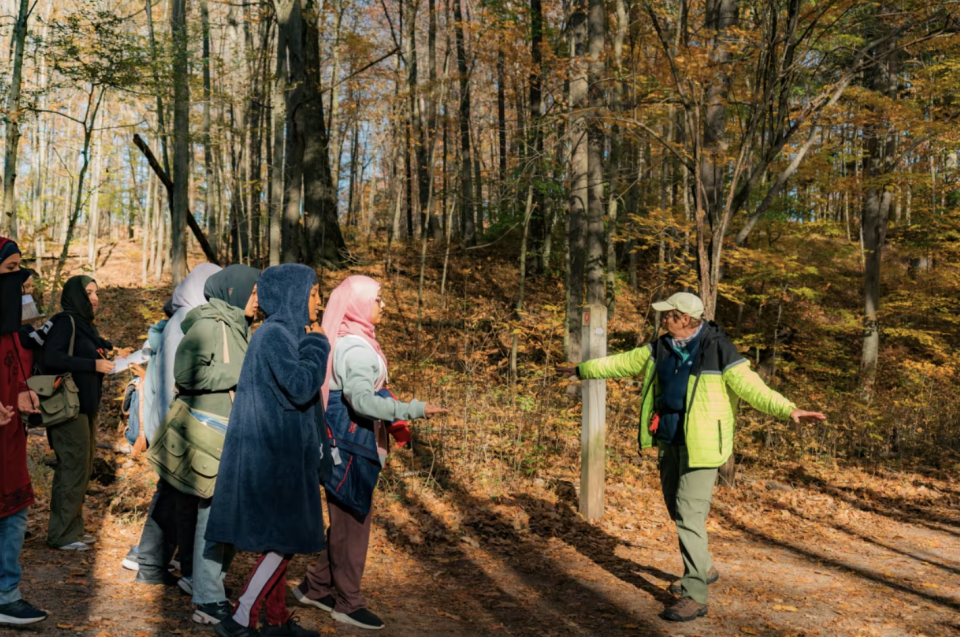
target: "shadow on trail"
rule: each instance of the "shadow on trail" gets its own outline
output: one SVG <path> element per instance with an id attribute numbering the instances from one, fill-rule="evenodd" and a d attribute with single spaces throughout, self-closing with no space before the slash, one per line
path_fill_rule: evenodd
<path id="1" fill-rule="evenodd" d="M 498 566 L 510 572 L 513 579 L 536 591 L 538 598 L 534 601 L 526 603 L 495 580 L 479 560 L 467 554 L 462 544 L 449 546 L 448 550 L 456 556 L 448 571 L 462 585 L 476 591 L 497 591 L 498 597 L 475 596 L 476 601 L 490 617 L 514 634 L 545 635 L 544 627 L 549 626 L 565 634 L 597 636 L 638 635 L 655 635 L 667 623 L 640 614 L 640 609 L 622 605 L 568 573 L 545 553 L 546 546 L 539 535 L 523 537 L 509 520 L 491 509 L 491 501 L 476 497 L 457 482 L 448 478 L 441 484 L 449 497 L 445 499 L 464 515 L 484 514 L 481 530 L 476 533 L 487 551 L 500 556 Z M 446 528 L 447 524 L 429 512 L 416 494 L 400 481 L 407 496 L 437 527 Z M 571 525 L 567 526 L 587 526 L 592 534 L 599 530 L 581 521 L 579 525 Z M 616 621 L 605 621 L 602 617 L 616 617 Z M 440 466 L 440 475 L 449 476 Z M 602 622 L 602 629 L 596 629 L 597 622 Z M 567 541 L 568 532 L 561 537 Z M 405 455 L 401 460 L 410 463 Z M 625 624 L 632 628 L 620 628 Z"/>
<path id="2" fill-rule="evenodd" d="M 808 474 L 801 467 L 790 475 L 806 486 L 840 499 L 846 503 L 860 510 L 889 518 L 901 523 L 927 528 L 935 531 L 960 537 L 960 528 L 949 527 L 960 527 L 960 520 L 929 511 L 902 498 L 892 498 L 878 494 L 870 490 L 833 485 L 819 477 Z M 864 497 L 868 497 L 875 502 L 866 501 Z"/>
<path id="3" fill-rule="evenodd" d="M 677 598 L 666 590 L 652 583 L 640 574 L 641 572 L 667 583 L 671 583 L 680 578 L 652 566 L 644 565 L 616 555 L 616 548 L 628 545 L 621 539 L 608 534 L 598 527 L 590 524 L 580 517 L 571 504 L 563 502 L 561 506 L 561 518 L 568 528 L 559 537 L 576 548 L 578 552 L 615 577 L 645 592 L 665 606 L 671 605 Z M 533 512 L 544 509 L 545 501 L 539 500 L 525 494 L 513 495 L 514 500 L 522 505 L 530 516 L 530 531 L 542 537 L 550 537 L 554 535 L 549 519 L 541 514 L 535 517 Z"/>
<path id="4" fill-rule="evenodd" d="M 960 576 L 960 568 L 942 563 L 931 557 L 917 555 L 911 552 L 883 542 L 874 538 L 864 535 L 845 526 L 833 525 L 834 528 L 867 543 L 875 545 L 886 550 L 941 569 Z"/>
<path id="5" fill-rule="evenodd" d="M 747 525 L 729 513 L 726 507 L 715 504 L 714 509 L 716 515 L 722 519 L 732 527 L 762 543 L 781 548 L 818 564 L 845 571 L 857 577 L 877 583 L 892 589 L 918 597 L 931 603 L 950 609 L 960 611 L 960 602 L 928 593 L 890 580 L 866 569 L 791 543 L 776 539 L 763 531 Z"/>

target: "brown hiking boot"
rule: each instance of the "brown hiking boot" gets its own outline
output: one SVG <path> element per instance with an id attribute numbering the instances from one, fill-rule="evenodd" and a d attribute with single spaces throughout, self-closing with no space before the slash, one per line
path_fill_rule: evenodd
<path id="1" fill-rule="evenodd" d="M 715 583 L 719 578 L 719 574 L 716 568 L 713 567 L 708 571 L 707 580 L 708 585 Z M 669 586 L 669 592 L 679 596 L 682 592 L 681 580 L 678 580 Z"/>
<path id="2" fill-rule="evenodd" d="M 662 612 L 659 616 L 664 620 L 676 622 L 688 622 L 707 615 L 709 607 L 705 604 L 700 604 L 691 598 L 685 597 L 679 600 L 676 604 Z"/>

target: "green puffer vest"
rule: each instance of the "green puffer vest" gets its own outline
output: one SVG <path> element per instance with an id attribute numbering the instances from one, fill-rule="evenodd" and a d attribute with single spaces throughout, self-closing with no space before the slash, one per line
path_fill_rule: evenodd
<path id="1" fill-rule="evenodd" d="M 705 325 L 698 354 L 688 381 L 684 430 L 691 468 L 712 468 L 722 466 L 733 450 L 738 399 L 742 399 L 758 410 L 781 419 L 787 419 L 796 406 L 785 397 L 768 387 L 717 325 L 712 322 Z M 624 353 L 587 361 L 576 368 L 581 379 L 621 378 L 635 376 L 643 376 L 639 441 L 641 449 L 650 448 L 655 441 L 649 430 L 653 415 L 654 396 L 659 384 L 656 371 L 657 358 L 668 355 L 667 334 L 655 342 Z"/>

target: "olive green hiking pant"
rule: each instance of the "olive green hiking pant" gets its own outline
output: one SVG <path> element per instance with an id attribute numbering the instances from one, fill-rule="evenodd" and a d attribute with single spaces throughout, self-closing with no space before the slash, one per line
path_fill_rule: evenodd
<path id="1" fill-rule="evenodd" d="M 708 596 L 707 575 L 713 563 L 708 548 L 706 522 L 710 508 L 714 486 L 718 472 L 718 468 L 690 468 L 687 447 L 683 445 L 664 444 L 659 449 L 661 486 L 667 508 L 671 518 L 675 522 L 685 571 L 681 581 L 682 591 L 681 597 L 688 597 L 701 604 L 706 604 Z"/>
<path id="2" fill-rule="evenodd" d="M 90 478 L 92 474 L 96 447 L 97 415 L 80 414 L 75 419 L 48 429 L 48 439 L 57 459 L 52 488 L 47 543 L 50 547 L 58 548 L 81 540 L 85 531 L 83 519 L 83 505 Z"/>

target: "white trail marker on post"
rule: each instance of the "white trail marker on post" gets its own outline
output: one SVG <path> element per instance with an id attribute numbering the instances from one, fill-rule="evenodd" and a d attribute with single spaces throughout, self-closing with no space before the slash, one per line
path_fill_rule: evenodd
<path id="1" fill-rule="evenodd" d="M 606 379 L 582 380 L 582 410 L 580 512 L 586 520 L 593 520 L 601 518 L 604 512 L 605 450 L 606 400 Z M 582 360 L 585 361 L 606 356 L 607 338 L 607 307 L 601 304 L 593 304 L 586 307 L 583 314 L 582 337 Z"/>

